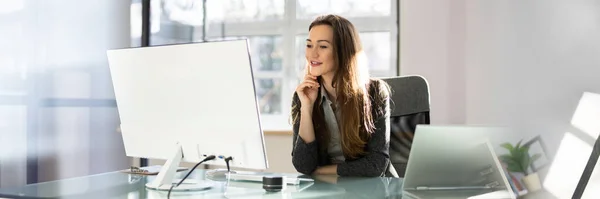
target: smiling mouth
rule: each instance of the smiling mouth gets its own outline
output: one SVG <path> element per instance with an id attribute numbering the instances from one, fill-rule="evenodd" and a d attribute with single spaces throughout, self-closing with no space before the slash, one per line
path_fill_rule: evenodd
<path id="1" fill-rule="evenodd" d="M 322 63 L 322 62 L 315 61 L 311 61 L 310 64 L 312 67 L 317 67 L 323 64 Z"/>

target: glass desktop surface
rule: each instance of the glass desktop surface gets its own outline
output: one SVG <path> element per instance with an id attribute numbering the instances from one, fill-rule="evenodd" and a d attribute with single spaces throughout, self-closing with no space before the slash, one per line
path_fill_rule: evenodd
<path id="1" fill-rule="evenodd" d="M 379 177 L 371 178 L 324 176 L 313 176 L 314 182 L 304 182 L 299 185 L 289 185 L 280 192 L 271 193 L 264 190 L 261 182 L 253 182 L 227 181 L 222 179 L 210 180 L 205 177 L 206 170 L 198 169 L 188 178 L 200 180 L 209 180 L 215 183 L 214 187 L 206 191 L 172 192 L 171 198 L 401 198 L 402 178 L 396 178 Z M 167 198 L 167 192 L 146 189 L 145 184 L 152 181 L 156 176 L 137 175 L 118 172 L 106 173 L 48 182 L 33 184 L 18 188 L 0 188 L 0 198 L 111 198 L 144 199 Z M 181 178 L 186 172 L 178 172 L 177 178 Z M 298 174 L 282 174 L 288 176 L 298 176 Z"/>

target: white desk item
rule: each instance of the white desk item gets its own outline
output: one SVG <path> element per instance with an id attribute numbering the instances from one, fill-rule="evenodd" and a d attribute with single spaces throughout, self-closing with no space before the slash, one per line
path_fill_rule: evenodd
<path id="1" fill-rule="evenodd" d="M 237 181 L 241 181 L 262 182 L 263 178 L 264 175 L 256 174 L 235 173 L 229 173 L 225 175 L 231 180 Z M 302 182 L 314 182 L 314 180 L 313 179 L 301 178 L 290 177 L 286 176 L 285 180 L 286 184 L 291 185 L 297 185 L 301 183 Z"/>

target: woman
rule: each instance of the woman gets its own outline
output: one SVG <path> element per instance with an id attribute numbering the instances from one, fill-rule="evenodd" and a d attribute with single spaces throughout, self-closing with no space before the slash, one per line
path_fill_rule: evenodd
<path id="1" fill-rule="evenodd" d="M 309 26 L 309 35 L 306 41 L 306 50 L 307 72 L 302 82 L 297 88 L 293 98 L 292 107 L 292 116 L 294 136 L 294 147 L 292 153 L 292 162 L 298 172 L 309 175 L 316 174 L 322 175 L 359 176 L 395 176 L 389 160 L 389 139 L 390 135 L 389 120 L 389 91 L 387 85 L 382 81 L 369 78 L 365 64 L 361 64 L 362 47 L 360 41 L 359 36 L 354 27 L 347 19 L 334 15 L 327 15 L 316 18 Z"/>

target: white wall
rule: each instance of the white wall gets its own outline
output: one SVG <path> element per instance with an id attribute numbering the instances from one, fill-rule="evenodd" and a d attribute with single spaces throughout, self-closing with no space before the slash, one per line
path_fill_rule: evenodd
<path id="1" fill-rule="evenodd" d="M 570 130 L 570 120 L 583 91 L 600 92 L 600 36 L 600 3 L 589 1 L 527 1 L 440 1 L 434 0 L 412 1 L 405 0 L 401 4 L 401 71 L 402 75 L 417 74 L 427 77 L 431 87 L 432 123 L 441 124 L 502 124 L 513 125 L 525 128 L 527 133 L 524 137 L 542 134 L 548 139 L 549 145 L 557 145 L 565 131 Z"/>
<path id="2" fill-rule="evenodd" d="M 444 1 L 432 0 L 404 0 L 401 4 L 401 46 L 400 54 L 402 75 L 420 74 L 429 80 L 431 90 L 432 124 L 477 124 L 506 125 L 516 127 L 521 130 L 513 135 L 507 135 L 505 140 L 514 141 L 524 138 L 526 140 L 536 135 L 540 135 L 549 147 L 551 155 L 555 155 L 567 131 L 590 145 L 593 138 L 569 124 L 584 91 L 600 93 L 600 17 L 600 2 L 583 0 L 567 1 L 555 1 L 533 0 L 529 1 L 509 0 L 502 1 L 448 0 Z"/>
<path id="3" fill-rule="evenodd" d="M 584 91 L 600 93 L 600 36 L 600 3 L 593 1 L 474 1 L 467 3 L 467 35 L 465 56 L 467 73 L 467 123 L 504 123 L 521 127 L 529 134 L 543 134 L 551 146 L 557 146 L 566 131 L 574 131 L 570 124 L 571 118 Z"/>
<path id="4" fill-rule="evenodd" d="M 291 154 L 292 150 L 293 136 L 286 134 L 277 135 L 271 134 L 273 135 L 265 135 L 265 142 L 267 149 L 268 160 L 269 166 L 268 172 L 296 173 L 297 172 L 292 164 L 292 158 Z"/>
<path id="5" fill-rule="evenodd" d="M 400 71 L 402 75 L 409 75 L 414 74 L 424 76 L 428 81 L 430 85 L 432 117 L 432 123 L 442 124 L 465 123 L 465 98 L 464 47 L 465 32 L 464 9 L 464 0 L 447 1 L 429 0 L 412 1 L 405 0 L 400 2 Z"/>

